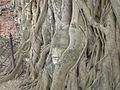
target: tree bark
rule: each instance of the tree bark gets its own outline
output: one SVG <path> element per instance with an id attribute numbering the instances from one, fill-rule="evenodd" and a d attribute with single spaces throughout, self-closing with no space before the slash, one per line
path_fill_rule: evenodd
<path id="1" fill-rule="evenodd" d="M 26 68 L 30 69 L 28 77 L 28 81 L 32 81 L 28 87 L 34 88 L 35 85 L 36 90 L 119 90 L 120 86 L 120 72 L 119 68 L 120 68 L 119 62 L 120 58 L 120 25 L 119 21 L 120 14 L 119 10 L 120 4 L 119 0 L 113 1 L 115 0 L 21 0 L 20 2 L 18 0 L 12 2 L 19 2 L 20 4 L 22 14 L 18 13 L 18 19 L 21 26 L 22 31 L 21 42 L 20 47 L 15 55 L 17 60 L 19 60 L 17 64 L 15 69 L 11 74 L 14 72 L 14 76 L 17 69 L 20 64 L 18 63 L 23 60 L 18 59 L 22 54 L 23 56 L 21 59 L 29 58 L 27 62 L 31 66 Z M 19 11 L 18 7 L 15 5 L 15 9 Z M 1 81 L 5 81 L 9 79 L 5 79 Z"/>

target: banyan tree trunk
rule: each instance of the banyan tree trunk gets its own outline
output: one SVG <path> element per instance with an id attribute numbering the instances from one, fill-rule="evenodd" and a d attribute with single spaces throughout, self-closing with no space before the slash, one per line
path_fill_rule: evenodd
<path id="1" fill-rule="evenodd" d="M 20 47 L 15 55 L 16 60 L 17 60 L 15 69 L 7 76 L 0 80 L 0 82 L 6 81 L 14 78 L 19 71 L 22 62 L 26 62 L 27 67 L 26 74 L 29 84 L 27 84 L 27 88 L 33 90 L 120 90 L 120 19 L 120 0 L 12 0 L 12 7 L 13 5 L 15 10 L 14 14 L 16 14 L 19 28 L 18 31 L 21 35 L 21 42 Z"/>

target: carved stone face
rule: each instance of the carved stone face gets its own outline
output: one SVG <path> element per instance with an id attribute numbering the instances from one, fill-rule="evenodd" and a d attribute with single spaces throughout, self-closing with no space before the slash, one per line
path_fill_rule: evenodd
<path id="1" fill-rule="evenodd" d="M 63 49 L 57 48 L 53 48 L 52 51 L 52 58 L 53 64 L 56 64 L 59 60 L 59 59 L 61 56 L 63 52 Z"/>

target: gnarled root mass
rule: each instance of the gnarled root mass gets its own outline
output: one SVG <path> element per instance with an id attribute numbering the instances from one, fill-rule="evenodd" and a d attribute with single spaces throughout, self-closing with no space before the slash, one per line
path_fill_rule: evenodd
<path id="1" fill-rule="evenodd" d="M 27 80 L 21 86 L 22 88 L 26 88 L 29 90 L 119 90 L 120 86 L 120 72 L 119 67 L 120 67 L 119 63 L 120 55 L 120 36 L 119 19 L 120 13 L 117 7 L 120 7 L 120 3 L 119 0 L 114 1 L 112 0 L 26 0 L 16 0 L 14 4 L 16 11 L 21 11 L 17 13 L 21 26 L 21 32 L 23 32 L 20 47 L 15 55 L 17 60 L 15 69 L 11 73 L 0 80 L 0 83 L 14 78 L 19 71 L 18 71 L 22 63 L 26 61 L 27 68 L 26 72 Z M 21 10 L 17 9 L 19 3 Z"/>

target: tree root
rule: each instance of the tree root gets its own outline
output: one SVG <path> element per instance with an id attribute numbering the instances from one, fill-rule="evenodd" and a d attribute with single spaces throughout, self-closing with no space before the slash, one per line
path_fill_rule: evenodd
<path id="1" fill-rule="evenodd" d="M 15 78 L 15 77 L 19 70 L 23 60 L 23 55 L 20 55 L 19 60 L 18 58 L 18 62 L 14 70 L 8 75 L 1 79 L 0 78 L 0 83 L 2 83 L 12 79 Z"/>

